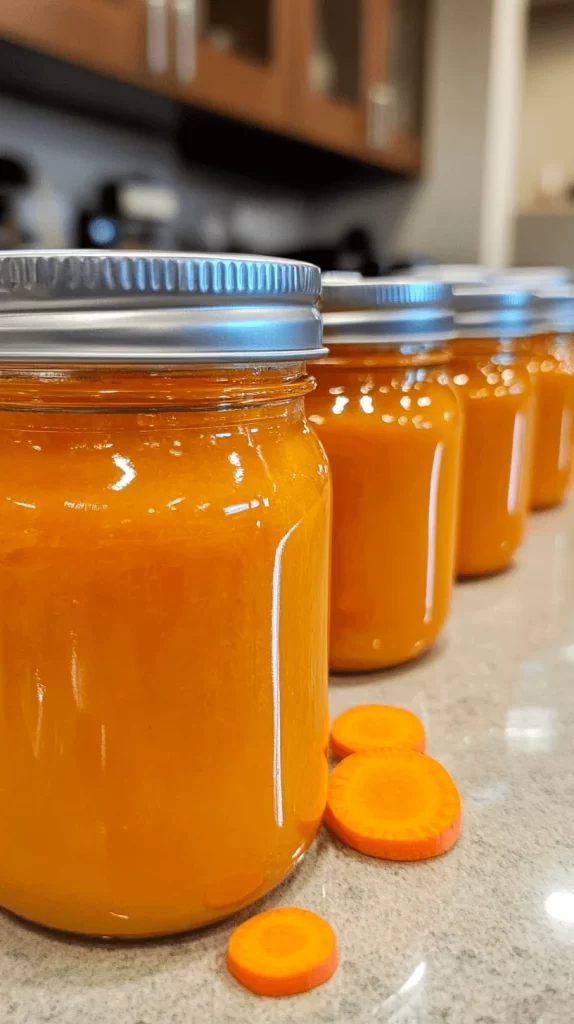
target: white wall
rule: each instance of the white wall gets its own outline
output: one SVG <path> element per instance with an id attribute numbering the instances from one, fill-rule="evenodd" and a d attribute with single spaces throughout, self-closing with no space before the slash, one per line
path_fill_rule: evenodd
<path id="1" fill-rule="evenodd" d="M 331 199 L 320 207 L 317 214 L 318 229 L 325 239 L 333 238 L 345 227 L 358 223 L 371 229 L 382 251 L 388 255 L 426 254 L 444 262 L 470 262 L 478 259 L 484 167 L 484 158 L 493 0 L 435 0 L 429 35 L 426 124 L 427 134 L 424 178 L 418 183 L 397 184 L 344 193 Z"/>
<path id="2" fill-rule="evenodd" d="M 520 214 L 515 219 L 514 252 L 514 261 L 517 265 L 532 266 L 556 265 L 574 268 L 574 208 L 560 212 L 539 210 Z"/>
<path id="3" fill-rule="evenodd" d="M 555 165 L 562 168 L 566 179 L 574 182 L 574 133 L 572 129 L 572 110 L 574 98 L 574 2 L 553 6 L 533 7 L 530 14 L 518 180 L 518 205 L 522 210 L 535 204 L 541 169 L 546 165 Z"/>
<path id="4" fill-rule="evenodd" d="M 494 0 L 488 74 L 488 96 L 483 156 L 484 166 L 480 220 L 479 263 L 493 267 L 503 268 L 512 262 L 513 253 L 514 215 L 517 187 L 517 168 L 520 130 L 519 126 L 523 100 L 526 51 L 528 0 Z"/>

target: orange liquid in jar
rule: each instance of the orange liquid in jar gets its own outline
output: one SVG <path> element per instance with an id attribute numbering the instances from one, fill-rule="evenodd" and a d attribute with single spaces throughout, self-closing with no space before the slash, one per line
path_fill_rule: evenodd
<path id="1" fill-rule="evenodd" d="M 305 420 L 302 402 L 308 379 L 293 367 L 165 374 L 87 372 L 60 374 L 58 381 L 29 375 L 0 379 L 0 599 L 0 815 L 5 839 L 0 848 L 0 904 L 41 924 L 85 934 L 135 936 L 173 932 L 201 925 L 236 910 L 276 885 L 294 866 L 318 829 L 325 801 L 324 725 L 326 716 L 330 486 L 324 453 Z"/>
<path id="2" fill-rule="evenodd" d="M 500 342 L 495 339 L 463 339 L 452 344 L 453 360 L 450 370 L 464 408 L 464 434 L 458 554 L 458 573 L 462 576 L 482 575 L 501 570 L 510 562 L 524 536 L 529 502 L 529 482 L 534 410 L 534 392 L 525 359 L 518 354 L 518 348 L 502 352 Z"/>
<path id="3" fill-rule="evenodd" d="M 567 345 L 551 335 L 535 337 L 527 343 L 528 365 L 535 389 L 536 407 L 530 501 L 531 508 L 539 509 L 559 504 L 564 498 L 571 482 L 574 444 L 574 377 Z"/>
<path id="4" fill-rule="evenodd" d="M 330 662 L 334 671 L 362 671 L 393 665 L 416 657 L 431 644 L 444 624 L 449 608 L 453 579 L 460 448 L 460 413 L 456 395 L 440 363 L 447 358 L 444 353 L 404 355 L 394 351 L 337 345 L 337 356 L 312 366 L 318 387 L 307 399 L 309 419 L 325 445 L 333 476 L 333 533 Z"/>

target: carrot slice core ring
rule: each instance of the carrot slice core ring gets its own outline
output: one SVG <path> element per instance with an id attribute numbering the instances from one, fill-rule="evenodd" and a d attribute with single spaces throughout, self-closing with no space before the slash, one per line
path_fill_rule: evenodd
<path id="1" fill-rule="evenodd" d="M 342 841 L 360 852 L 378 858 L 401 861 L 423 860 L 444 853 L 455 843 L 460 833 L 462 811 L 459 793 L 450 775 L 439 763 L 425 754 L 404 749 L 383 748 L 352 754 L 339 763 L 331 774 L 324 822 Z"/>
<path id="2" fill-rule="evenodd" d="M 336 938 L 329 924 L 311 911 L 298 908 L 279 908 L 256 915 L 243 923 L 232 933 L 227 950 L 227 966 L 233 976 L 243 985 L 254 993 L 269 996 L 281 996 L 297 994 L 318 986 L 328 980 L 336 970 L 338 960 Z"/>

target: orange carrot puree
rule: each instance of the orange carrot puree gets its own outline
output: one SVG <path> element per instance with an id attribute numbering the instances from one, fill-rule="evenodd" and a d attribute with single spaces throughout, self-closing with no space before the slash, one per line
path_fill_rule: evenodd
<path id="1" fill-rule="evenodd" d="M 460 576 L 480 575 L 498 571 L 507 565 L 523 539 L 529 506 L 530 470 L 534 420 L 534 391 L 524 356 L 518 342 L 503 352 L 497 339 L 468 339 L 452 342 L 453 360 L 450 371 L 464 409 L 463 453 L 457 569 Z"/>
<path id="2" fill-rule="evenodd" d="M 433 642 L 445 622 L 450 603 L 454 565 L 460 446 L 460 412 L 457 398 L 444 367 L 447 357 L 443 350 L 406 355 L 389 346 L 369 347 L 338 344 L 334 356 L 312 366 L 318 385 L 307 401 L 310 421 L 324 444 L 332 467 L 334 494 L 330 661 L 333 670 L 368 670 L 396 664 L 417 656 Z"/>
<path id="3" fill-rule="evenodd" d="M 0 817 L 5 838 L 0 847 L 0 904 L 41 924 L 87 934 L 134 936 L 165 933 L 198 926 L 237 909 L 277 884 L 294 866 L 319 827 L 326 797 L 325 743 L 329 533 L 329 479 L 324 452 L 305 422 L 302 397 L 309 380 L 291 365 L 278 368 L 142 373 L 99 370 L 0 376 Z M 230 408 L 213 409 L 216 399 Z"/>
<path id="4" fill-rule="evenodd" d="M 574 378 L 567 345 L 558 343 L 554 335 L 534 337 L 525 343 L 528 359 L 528 367 L 535 388 L 536 408 L 530 502 L 532 508 L 539 509 L 559 504 L 565 497 L 571 481 L 573 464 L 574 420 Z"/>

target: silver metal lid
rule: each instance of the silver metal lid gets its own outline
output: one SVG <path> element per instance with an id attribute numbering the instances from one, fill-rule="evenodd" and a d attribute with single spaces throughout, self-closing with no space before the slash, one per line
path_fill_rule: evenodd
<path id="1" fill-rule="evenodd" d="M 168 253 L 68 251 L 14 252 L 0 254 L 0 362 L 22 362 L 240 362 L 301 360 L 322 355 L 321 322 L 316 305 L 320 289 L 320 270 L 311 264 L 249 256 Z"/>
<path id="2" fill-rule="evenodd" d="M 540 330 L 544 321 L 540 303 L 532 291 L 508 286 L 498 287 L 454 288 L 453 293 L 457 334 L 462 337 L 521 337 L 530 335 Z"/>
<path id="3" fill-rule="evenodd" d="M 557 333 L 570 333 L 574 331 L 574 287 L 568 287 L 547 289 L 539 292 L 538 297 L 548 329 Z"/>
<path id="4" fill-rule="evenodd" d="M 477 264 L 432 264 L 412 268 L 409 272 L 414 278 L 446 282 L 452 286 L 472 286 L 487 285 L 492 280 L 492 270 L 485 266 Z"/>
<path id="5" fill-rule="evenodd" d="M 330 346 L 334 344 L 411 344 L 433 346 L 453 338 L 454 324 L 452 306 L 452 291 L 449 285 L 443 282 L 394 277 L 396 278 L 364 278 L 358 281 L 328 282 L 323 285 L 321 304 L 322 308 L 326 343 Z"/>
<path id="6" fill-rule="evenodd" d="M 543 289 L 568 285 L 572 279 L 572 272 L 565 267 L 554 267 L 550 266 L 532 267 L 510 267 L 500 270 L 493 275 L 492 284 L 507 286 L 512 285 L 537 291 Z"/>

